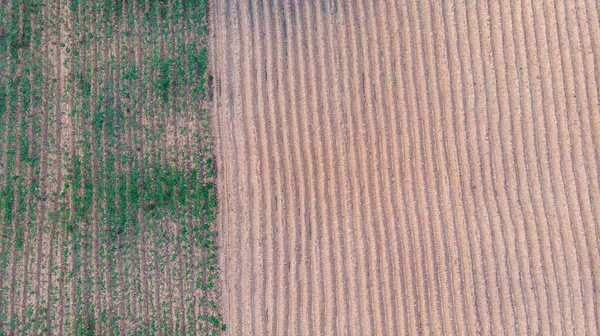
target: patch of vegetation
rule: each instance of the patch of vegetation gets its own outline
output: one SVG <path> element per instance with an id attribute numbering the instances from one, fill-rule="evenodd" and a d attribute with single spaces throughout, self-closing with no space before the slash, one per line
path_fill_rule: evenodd
<path id="1" fill-rule="evenodd" d="M 0 3 L 0 175 L 0 272 L 5 288 L 14 284 L 20 294 L 34 287 L 32 275 L 25 290 L 23 271 L 27 252 L 30 271 L 36 269 L 38 238 L 52 244 L 54 260 L 47 261 L 41 266 L 49 275 L 41 284 L 48 283 L 38 301 L 25 309 L 10 310 L 8 290 L 3 290 L 0 299 L 0 324 L 15 334 L 38 334 L 52 331 L 78 335 L 117 334 L 121 321 L 131 321 L 131 334 L 176 334 L 198 328 L 201 333 L 215 335 L 226 329 L 216 303 L 206 298 L 214 297 L 217 267 L 214 222 L 217 203 L 207 110 L 201 107 L 208 96 L 207 52 L 204 40 L 206 32 L 206 1 L 160 0 L 115 1 L 101 0 L 8 0 Z M 150 242 L 153 250 L 146 267 L 150 278 L 160 277 L 159 287 L 165 287 L 165 277 L 171 277 L 175 287 L 181 281 L 197 291 L 185 293 L 185 302 L 170 302 L 168 297 L 157 297 L 151 282 L 147 311 L 149 320 L 141 322 L 142 297 L 146 296 L 140 283 L 143 247 Z M 112 299 L 101 306 L 95 306 L 96 291 Z M 14 280 L 10 276 L 13 263 L 20 270 Z M 173 324 L 169 323 L 171 308 L 178 318 Z M 124 313 L 113 301 L 123 299 Z M 54 63 L 59 52 L 64 68 Z M 64 308 L 63 324 L 59 324 L 60 308 Z M 175 133 L 179 136 L 179 145 L 173 145 Z M 184 269 L 178 270 L 180 259 Z"/>

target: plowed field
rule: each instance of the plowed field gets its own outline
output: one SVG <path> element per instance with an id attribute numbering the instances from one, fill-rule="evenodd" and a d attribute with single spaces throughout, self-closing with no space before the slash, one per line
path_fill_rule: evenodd
<path id="1" fill-rule="evenodd" d="M 214 73 L 213 130 L 216 141 L 220 211 L 218 217 L 223 311 L 230 335 L 288 335 L 562 334 L 593 335 L 600 333 L 600 245 L 600 155 L 600 26 L 598 5 L 592 0 L 511 1 L 289 0 L 214 0 L 211 4 L 212 44 L 209 49 Z"/>

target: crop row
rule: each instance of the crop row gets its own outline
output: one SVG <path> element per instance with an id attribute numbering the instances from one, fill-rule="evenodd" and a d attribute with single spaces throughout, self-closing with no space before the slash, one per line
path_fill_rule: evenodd
<path id="1" fill-rule="evenodd" d="M 216 303 L 215 281 L 217 268 L 214 223 L 216 199 L 206 103 L 207 102 L 206 1 L 12 1 L 0 4 L 1 27 L 0 73 L 6 74 L 0 81 L 0 160 L 1 272 L 0 320 L 5 331 L 56 330 L 71 334 L 113 333 L 160 334 L 194 329 L 199 332 L 214 333 L 224 329 Z"/>

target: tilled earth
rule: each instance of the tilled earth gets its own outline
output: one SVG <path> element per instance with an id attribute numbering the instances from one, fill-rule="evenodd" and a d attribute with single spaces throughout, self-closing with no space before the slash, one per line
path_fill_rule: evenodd
<path id="1" fill-rule="evenodd" d="M 275 335 L 552 334 L 599 334 L 600 247 L 598 238 L 600 211 L 600 109 L 599 105 L 600 29 L 598 6 L 594 0 L 558 1 L 430 1 L 370 1 L 233 0 L 212 2 L 212 64 L 215 76 L 213 133 L 216 137 L 220 202 L 219 227 L 223 314 L 231 335 Z"/>

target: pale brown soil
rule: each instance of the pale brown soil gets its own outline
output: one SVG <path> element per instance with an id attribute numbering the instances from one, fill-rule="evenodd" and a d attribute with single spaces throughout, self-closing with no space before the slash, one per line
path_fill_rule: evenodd
<path id="1" fill-rule="evenodd" d="M 213 133 L 217 141 L 222 305 L 229 335 L 284 335 L 545 334 L 600 334 L 600 249 L 598 237 L 600 212 L 600 107 L 599 103 L 600 27 L 597 4 L 591 0 L 561 1 L 395 1 L 228 0 L 211 2 L 213 42 L 211 50 L 214 81 Z"/>

